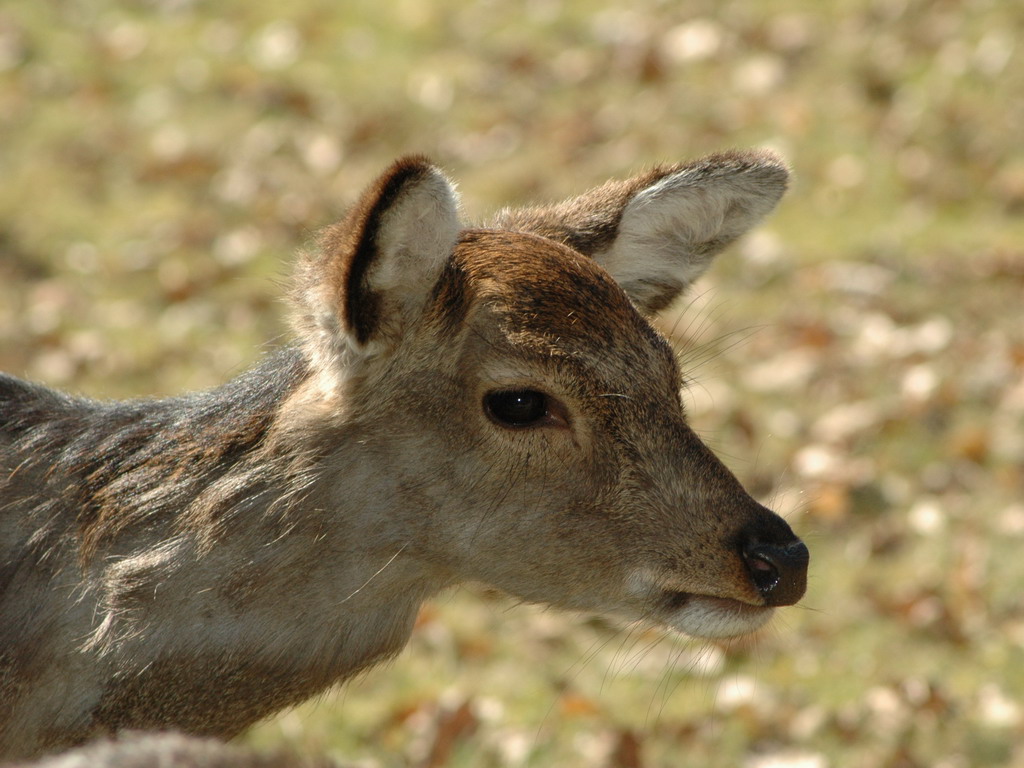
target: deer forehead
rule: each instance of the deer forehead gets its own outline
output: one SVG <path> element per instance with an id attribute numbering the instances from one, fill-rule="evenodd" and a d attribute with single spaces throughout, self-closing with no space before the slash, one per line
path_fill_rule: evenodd
<path id="1" fill-rule="evenodd" d="M 607 385 L 637 387 L 653 385 L 659 390 L 679 390 L 679 376 L 674 354 L 666 341 L 639 313 L 612 277 L 593 261 L 570 248 L 541 236 L 502 231 L 468 230 L 462 234 L 452 259 L 466 285 L 456 290 L 440 290 L 438 311 L 472 316 L 471 325 L 483 327 L 490 343 L 499 338 L 503 349 L 524 361 L 542 362 L 570 373 L 574 370 Z"/>

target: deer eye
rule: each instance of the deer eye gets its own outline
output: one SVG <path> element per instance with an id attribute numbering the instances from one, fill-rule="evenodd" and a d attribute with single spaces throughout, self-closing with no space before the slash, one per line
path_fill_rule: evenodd
<path id="1" fill-rule="evenodd" d="M 507 390 L 488 393 L 484 399 L 485 410 L 492 419 L 503 426 L 519 428 L 536 426 L 549 415 L 549 397 L 543 393 L 533 390 Z"/>

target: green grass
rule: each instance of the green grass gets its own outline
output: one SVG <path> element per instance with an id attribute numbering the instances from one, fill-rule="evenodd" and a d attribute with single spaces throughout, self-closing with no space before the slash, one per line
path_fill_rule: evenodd
<path id="1" fill-rule="evenodd" d="M 1024 763 L 1024 378 L 1024 53 L 1024 9 L 1007 2 L 636 2 L 616 8 L 589 1 L 336 3 L 11 0 L 0 15 L 0 369 L 98 396 L 130 396 L 212 386 L 234 374 L 287 334 L 282 292 L 291 253 L 340 213 L 364 183 L 398 154 L 425 151 L 459 180 L 470 217 L 531 199 L 556 199 L 653 163 L 736 146 L 770 145 L 786 153 L 797 175 L 792 192 L 760 235 L 731 250 L 699 289 L 696 305 L 673 309 L 662 327 L 701 330 L 699 339 L 676 338 L 691 369 L 694 424 L 756 494 L 785 512 L 813 550 L 808 597 L 754 644 L 703 645 L 526 606 L 468 589 L 429 605 L 409 647 L 399 658 L 324 698 L 253 729 L 244 739 L 264 746 L 281 742 L 378 766 L 984 766 Z"/>

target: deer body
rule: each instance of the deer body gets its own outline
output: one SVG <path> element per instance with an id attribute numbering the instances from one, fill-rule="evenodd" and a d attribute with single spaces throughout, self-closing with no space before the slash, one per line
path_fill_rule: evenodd
<path id="1" fill-rule="evenodd" d="M 325 757 L 306 758 L 283 752 L 263 754 L 208 738 L 186 736 L 175 733 L 138 733 L 126 732 L 116 739 L 102 740 L 31 763 L 8 766 L 4 768 L 343 768 L 339 764 Z"/>
<path id="2" fill-rule="evenodd" d="M 95 403 L 0 375 L 0 757 L 23 759 L 123 729 L 162 728 L 226 737 L 395 653 L 406 643 L 422 600 L 468 579 L 488 583 L 522 599 L 660 624 L 701 636 L 729 636 L 754 630 L 804 591 L 808 552 L 780 518 L 755 503 L 687 426 L 679 398 L 680 376 L 671 349 L 644 318 L 677 297 L 721 249 L 771 209 L 785 188 L 786 172 L 777 159 L 764 153 L 736 153 L 659 169 L 552 207 L 502 212 L 491 229 L 462 229 L 453 188 L 432 165 L 416 157 L 395 163 L 300 264 L 295 291 L 297 342 L 218 390 L 169 400 Z"/>

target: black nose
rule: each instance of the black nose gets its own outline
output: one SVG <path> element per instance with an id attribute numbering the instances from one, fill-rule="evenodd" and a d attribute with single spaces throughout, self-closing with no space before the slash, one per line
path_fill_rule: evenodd
<path id="1" fill-rule="evenodd" d="M 796 604 L 805 593 L 809 558 L 809 552 L 806 546 L 797 538 L 783 545 L 752 541 L 743 547 L 742 553 L 753 583 L 763 596 L 767 606 L 786 606 Z"/>

